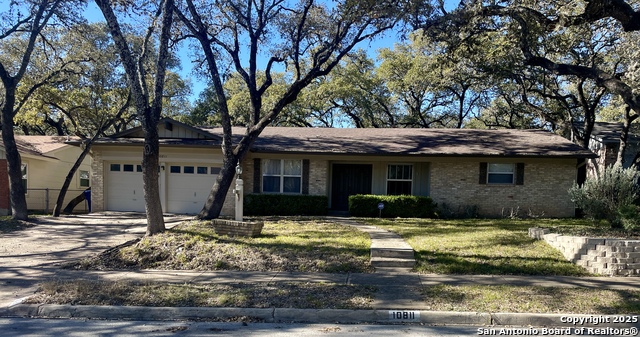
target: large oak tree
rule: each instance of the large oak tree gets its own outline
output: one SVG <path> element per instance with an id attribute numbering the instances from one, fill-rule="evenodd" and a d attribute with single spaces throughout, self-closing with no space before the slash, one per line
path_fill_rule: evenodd
<path id="1" fill-rule="evenodd" d="M 223 132 L 222 150 L 223 162 L 221 171 L 199 216 L 203 218 L 215 218 L 219 216 L 228 190 L 235 174 L 235 167 L 243 158 L 262 131 L 316 79 L 329 74 L 338 63 L 360 43 L 392 28 L 398 21 L 401 1 L 347 0 L 331 2 L 275 0 L 236 0 L 206 1 L 186 0 L 176 5 L 176 12 L 187 36 L 196 41 L 200 56 L 214 89 L 216 107 L 220 116 Z M 239 75 L 250 98 L 249 119 L 244 133 L 238 142 L 233 143 L 232 124 L 229 112 L 229 99 L 224 89 L 225 80 L 230 69 Z M 264 102 L 265 93 L 274 83 L 273 68 L 286 71 L 288 82 L 281 94 L 274 99 L 274 104 L 266 109 Z"/>
<path id="2" fill-rule="evenodd" d="M 0 58 L 0 76 L 2 91 L 0 102 L 2 109 L 1 123 L 2 127 L 2 136 L 7 160 L 10 190 L 10 196 L 12 215 L 14 219 L 26 220 L 28 215 L 24 187 L 22 183 L 22 175 L 21 162 L 14 135 L 14 118 L 36 89 L 49 82 L 55 81 L 57 76 L 76 61 L 68 59 L 69 55 L 55 49 L 48 42 L 47 27 L 55 25 L 62 27 L 76 21 L 80 17 L 77 13 L 82 9 L 82 1 L 38 0 L 25 0 L 19 1 L 3 2 L 0 14 L 0 49 L 4 50 Z M 32 67 L 32 58 L 35 53 L 41 53 L 49 58 L 48 66 L 40 68 Z M 35 80 L 28 83 L 22 83 L 26 75 Z"/>
<path id="3" fill-rule="evenodd" d="M 163 104 L 163 95 L 165 87 L 166 70 L 170 59 L 169 45 L 173 18 L 173 0 L 165 0 L 149 3 L 131 3 L 125 4 L 132 14 L 138 11 L 152 13 L 150 22 L 142 45 L 133 45 L 123 30 L 123 26 L 114 9 L 115 4 L 108 0 L 96 0 L 96 3 L 102 12 L 117 49 L 126 74 L 132 97 L 133 104 L 144 131 L 144 144 L 142 158 L 144 199 L 147 218 L 147 228 L 146 235 L 153 235 L 164 231 L 165 227 L 159 192 L 159 136 L 157 126 L 161 115 Z M 146 60 L 154 46 L 157 46 L 152 69 L 146 67 Z M 139 5 L 151 7 L 135 8 Z M 157 43 L 152 37 L 157 37 Z"/>
<path id="4" fill-rule="evenodd" d="M 489 32 L 511 40 L 511 47 L 519 53 L 519 61 L 522 66 L 542 70 L 549 74 L 569 80 L 574 88 L 573 104 L 583 110 L 581 131 L 574 124 L 573 129 L 578 132 L 584 146 L 588 142 L 598 107 L 605 93 L 620 100 L 624 106 L 624 124 L 618 161 L 622 161 L 630 124 L 640 115 L 640 89 L 634 78 L 638 78 L 637 55 L 637 45 L 629 49 L 629 41 L 638 41 L 637 37 L 640 30 L 640 5 L 637 1 L 609 0 L 590 0 L 565 2 L 552 0 L 540 1 L 465 1 L 456 11 L 442 15 L 439 19 L 429 21 L 424 27 L 437 30 L 445 27 L 457 31 L 461 45 Z M 542 92 L 545 96 L 550 92 Z"/>

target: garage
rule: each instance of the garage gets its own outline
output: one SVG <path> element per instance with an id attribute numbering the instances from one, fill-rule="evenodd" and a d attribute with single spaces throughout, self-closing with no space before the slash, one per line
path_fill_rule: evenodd
<path id="1" fill-rule="evenodd" d="M 220 170 L 218 167 L 213 167 L 208 164 L 176 163 L 162 165 L 159 185 L 164 212 L 173 213 L 198 214 L 202 208 Z M 140 164 L 124 162 L 113 162 L 106 165 L 108 185 L 106 200 L 107 210 L 145 212 L 145 207 L 142 174 L 142 168 Z"/>
<path id="2" fill-rule="evenodd" d="M 220 169 L 206 164 L 178 163 L 168 164 L 167 177 L 167 204 L 166 211 L 170 213 L 180 213 L 195 214 L 201 211 L 218 174 Z"/>
<path id="3" fill-rule="evenodd" d="M 106 210 L 128 211 L 145 212 L 145 207 L 142 174 L 142 168 L 140 164 L 128 162 L 113 162 L 105 165 L 106 175 L 108 186 L 107 193 L 105 197 L 106 201 Z"/>

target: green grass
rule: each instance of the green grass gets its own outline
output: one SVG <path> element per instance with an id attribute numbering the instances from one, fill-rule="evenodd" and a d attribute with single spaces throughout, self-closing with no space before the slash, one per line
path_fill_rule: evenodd
<path id="1" fill-rule="evenodd" d="M 497 286 L 461 286 L 440 285 L 422 288 L 423 301 L 430 310 L 443 311 L 507 312 L 524 313 L 556 313 L 579 314 L 637 314 L 640 310 L 640 291 L 567 288 L 534 287 L 530 286 L 521 287 L 505 285 Z"/>
<path id="2" fill-rule="evenodd" d="M 527 237 L 529 227 L 552 226 L 579 226 L 587 222 L 575 220 L 543 220 L 477 219 L 452 220 L 410 219 L 382 220 L 377 219 L 369 221 L 375 225 L 400 234 L 416 252 L 417 264 L 415 270 L 420 273 L 455 274 L 538 275 L 559 275 L 576 276 L 589 275 L 584 269 L 565 260 L 561 253 L 544 242 Z"/>
<path id="3" fill-rule="evenodd" d="M 553 233 L 571 236 L 583 236 L 605 238 L 632 239 L 640 239 L 640 230 L 630 231 L 619 229 L 611 228 L 611 226 L 606 220 L 588 220 L 564 219 L 563 220 L 547 221 L 540 223 L 538 227 L 548 228 Z"/>
<path id="4" fill-rule="evenodd" d="M 370 261 L 370 239 L 368 235 L 353 228 L 321 221 L 295 221 L 284 220 L 275 222 L 266 222 L 261 235 L 254 238 L 218 236 L 209 222 L 199 221 L 186 222 L 162 234 L 146 237 L 134 244 L 105 252 L 96 258 L 85 260 L 73 266 L 80 269 L 166 269 L 189 270 L 234 270 L 267 271 L 328 272 L 336 273 L 345 272 L 371 272 Z"/>

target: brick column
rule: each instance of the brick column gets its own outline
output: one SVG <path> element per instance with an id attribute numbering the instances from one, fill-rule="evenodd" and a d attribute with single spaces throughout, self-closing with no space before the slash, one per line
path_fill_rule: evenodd
<path id="1" fill-rule="evenodd" d="M 101 151 L 93 149 L 91 152 L 92 161 L 91 159 L 91 190 L 92 212 L 100 212 L 105 210 L 104 195 L 104 163 L 102 159 Z"/>

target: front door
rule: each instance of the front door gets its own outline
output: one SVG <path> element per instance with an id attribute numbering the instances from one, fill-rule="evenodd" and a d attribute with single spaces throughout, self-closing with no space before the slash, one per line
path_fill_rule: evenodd
<path id="1" fill-rule="evenodd" d="M 348 211 L 348 198 L 350 195 L 363 194 L 371 194 L 372 184 L 372 165 L 362 164 L 333 164 L 332 185 L 332 196 L 331 209 L 339 211 Z"/>

